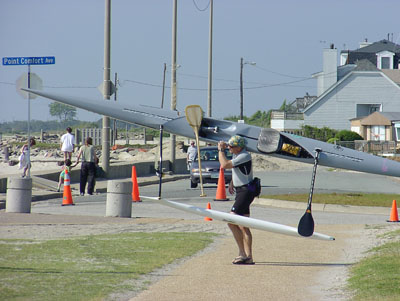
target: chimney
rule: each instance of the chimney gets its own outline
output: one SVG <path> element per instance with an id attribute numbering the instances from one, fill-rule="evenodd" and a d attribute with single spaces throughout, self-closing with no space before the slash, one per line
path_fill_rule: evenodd
<path id="1" fill-rule="evenodd" d="M 324 49 L 323 52 L 323 74 L 322 93 L 324 92 L 334 84 L 337 82 L 337 73 L 338 55 L 337 50 L 338 49 L 334 48 L 334 44 L 331 44 L 329 49 Z"/>
<path id="2" fill-rule="evenodd" d="M 362 42 L 360 42 L 359 47 L 360 49 L 367 46 L 371 45 L 373 43 L 368 42 L 368 40 L 366 37 L 365 40 Z"/>

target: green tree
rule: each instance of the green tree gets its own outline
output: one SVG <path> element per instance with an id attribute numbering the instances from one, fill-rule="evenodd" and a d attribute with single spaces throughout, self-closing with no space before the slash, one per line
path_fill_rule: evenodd
<path id="1" fill-rule="evenodd" d="M 335 136 L 337 132 L 337 130 L 331 129 L 327 127 L 320 128 L 314 127 L 307 125 L 303 125 L 302 130 L 303 128 L 303 136 L 306 137 L 322 141 L 327 141 Z"/>
<path id="2" fill-rule="evenodd" d="M 49 104 L 49 108 L 51 116 L 58 116 L 60 120 L 64 121 L 68 121 L 73 120 L 77 113 L 76 108 L 68 105 L 63 104 L 56 102 L 52 102 L 54 103 Z"/>
<path id="3" fill-rule="evenodd" d="M 282 111 L 286 112 L 288 108 L 288 106 L 286 100 L 285 98 L 280 108 L 278 109 L 281 111 Z"/>
<path id="4" fill-rule="evenodd" d="M 363 140 L 363 139 L 360 135 L 355 132 L 348 130 L 340 130 L 335 136 L 335 138 L 339 139 L 341 141 L 350 141 L 359 140 Z"/>

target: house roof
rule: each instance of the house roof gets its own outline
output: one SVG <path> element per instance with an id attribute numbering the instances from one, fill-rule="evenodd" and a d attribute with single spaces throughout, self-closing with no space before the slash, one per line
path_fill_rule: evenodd
<path id="1" fill-rule="evenodd" d="M 400 85 L 400 70 L 398 69 L 382 69 L 381 71 L 387 76 L 394 82 L 399 85 Z"/>
<path id="2" fill-rule="evenodd" d="M 380 112 L 381 114 L 391 121 L 399 121 L 400 119 L 400 112 Z"/>
<path id="3" fill-rule="evenodd" d="M 377 56 L 376 54 L 384 51 L 388 51 L 394 53 L 395 57 L 394 68 L 398 68 L 398 59 L 400 56 L 400 46 L 394 43 L 387 40 L 382 40 L 377 42 L 376 42 L 364 47 L 354 50 L 342 50 L 341 52 L 342 54 L 346 53 L 348 54 L 347 59 L 347 64 L 352 64 L 356 63 L 356 61 L 360 60 L 365 59 L 369 60 L 372 64 L 377 65 Z"/>
<path id="4" fill-rule="evenodd" d="M 360 59 L 362 60 L 358 60 L 355 62 L 356 66 L 353 70 L 356 71 L 379 71 L 379 69 L 373 64 L 368 60 L 366 59 Z"/>
<path id="5" fill-rule="evenodd" d="M 366 53 L 370 53 L 374 54 L 378 53 L 382 51 L 389 51 L 400 54 L 400 45 L 398 45 L 394 43 L 384 39 L 383 40 L 376 42 L 364 47 L 352 51 L 350 52 Z M 342 50 L 341 53 L 345 53 L 349 51 L 346 50 Z"/>
<path id="6" fill-rule="evenodd" d="M 375 112 L 370 115 L 366 117 L 361 120 L 361 125 L 365 126 L 372 125 L 383 125 L 381 126 L 391 125 L 391 121 L 381 114 L 381 112 Z"/>
<path id="7" fill-rule="evenodd" d="M 376 125 L 389 126 L 391 125 L 393 121 L 399 121 L 400 119 L 400 112 L 375 112 L 361 119 L 361 125 L 366 126 Z"/>

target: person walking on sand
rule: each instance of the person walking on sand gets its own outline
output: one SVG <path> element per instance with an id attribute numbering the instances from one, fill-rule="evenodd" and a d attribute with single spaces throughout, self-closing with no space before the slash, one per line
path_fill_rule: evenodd
<path id="1" fill-rule="evenodd" d="M 83 196 L 85 192 L 86 184 L 88 184 L 87 191 L 88 194 L 91 195 L 93 194 L 95 182 L 95 173 L 96 169 L 95 162 L 97 161 L 97 157 L 94 148 L 92 144 L 92 138 L 88 137 L 85 142 L 85 145 L 82 146 L 79 151 L 76 164 L 75 165 L 79 163 L 80 158 L 82 157 L 82 160 L 80 176 L 80 195 Z"/>
<path id="2" fill-rule="evenodd" d="M 67 133 L 63 134 L 61 138 L 61 142 L 60 144 L 61 150 L 64 154 L 64 162 L 66 159 L 70 159 L 71 160 L 75 145 L 75 138 L 73 134 L 70 133 L 72 133 L 72 129 L 69 127 L 66 128 Z"/>
<path id="3" fill-rule="evenodd" d="M 35 145 L 36 143 L 35 139 L 32 136 L 29 140 L 29 146 L 28 148 L 28 143 L 24 144 L 20 150 L 21 154 L 19 157 L 19 169 L 23 169 L 22 178 L 26 177 L 27 173 L 27 171 L 31 169 L 30 155 L 29 151 L 31 147 Z"/>
<path id="4" fill-rule="evenodd" d="M 231 209 L 231 214 L 234 214 L 249 217 L 250 215 L 250 205 L 255 197 L 255 193 L 249 189 L 248 184 L 253 181 L 252 160 L 251 155 L 245 150 L 245 141 L 243 137 L 236 135 L 230 138 L 227 144 L 221 140 L 218 144 L 220 166 L 225 169 L 232 169 L 232 179 L 229 185 L 229 192 L 232 194 L 236 193 L 235 202 Z M 231 224 L 228 225 L 233 234 L 235 240 L 239 249 L 239 256 L 232 261 L 233 264 L 254 264 L 252 250 L 252 234 L 249 228 L 242 226 Z M 224 150 L 228 147 L 233 156 L 232 160 L 227 160 Z"/>

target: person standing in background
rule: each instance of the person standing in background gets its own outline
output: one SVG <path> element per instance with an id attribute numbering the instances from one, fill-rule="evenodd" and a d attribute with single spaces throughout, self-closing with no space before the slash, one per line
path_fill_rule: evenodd
<path id="1" fill-rule="evenodd" d="M 22 169 L 23 169 L 22 178 L 25 178 L 27 175 L 27 171 L 30 170 L 31 166 L 30 158 L 29 149 L 36 144 L 36 142 L 34 138 L 32 136 L 29 141 L 29 146 L 28 148 L 28 143 L 23 145 L 20 151 L 21 153 L 21 155 L 19 157 L 19 168 Z"/>
<path id="2" fill-rule="evenodd" d="M 187 153 L 187 169 L 190 170 L 192 162 L 193 162 L 197 154 L 197 149 L 193 140 L 188 148 Z"/>
<path id="3" fill-rule="evenodd" d="M 85 142 L 85 144 L 80 149 L 77 157 L 77 161 L 75 165 L 79 163 L 80 158 L 82 157 L 82 160 L 80 176 L 80 195 L 83 196 L 85 192 L 86 184 L 88 184 L 87 191 L 88 195 L 93 195 L 94 188 L 95 182 L 95 175 L 96 167 L 95 162 L 98 160 L 96 155 L 95 150 L 92 144 L 92 138 L 88 137 Z"/>
<path id="4" fill-rule="evenodd" d="M 61 138 L 61 142 L 60 144 L 61 150 L 64 154 L 64 162 L 66 159 L 70 159 L 71 160 L 75 145 L 75 139 L 74 135 L 70 134 L 72 133 L 72 129 L 69 127 L 66 128 L 67 133 L 63 134 Z"/>

